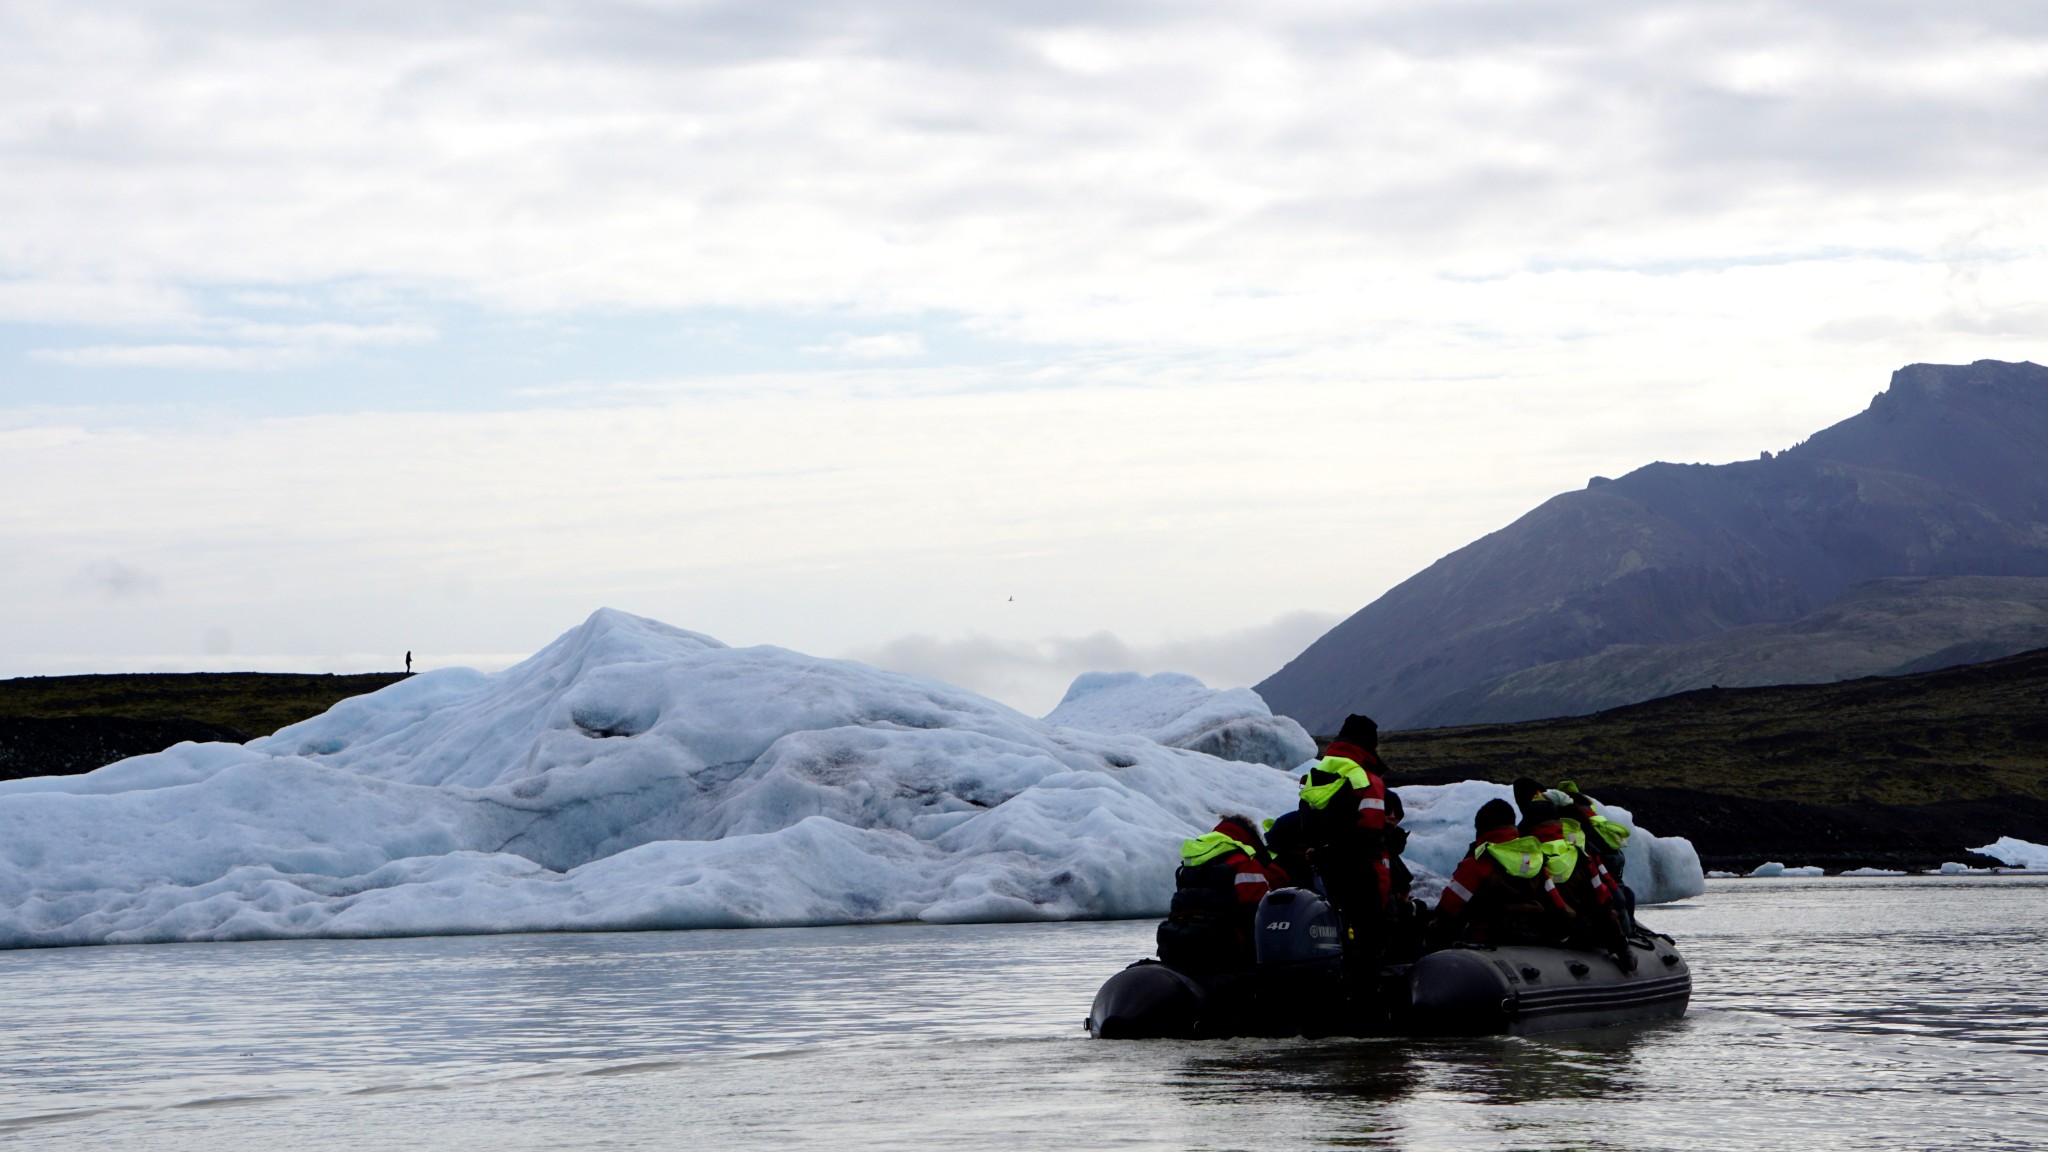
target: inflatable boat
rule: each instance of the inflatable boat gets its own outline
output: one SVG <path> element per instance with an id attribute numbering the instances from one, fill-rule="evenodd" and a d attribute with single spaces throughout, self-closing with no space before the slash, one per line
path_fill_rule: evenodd
<path id="1" fill-rule="evenodd" d="M 1544 946 L 1459 946 L 1426 954 L 1412 964 L 1386 966 L 1372 989 L 1346 988 L 1341 971 L 1341 928 L 1335 912 L 1315 892 L 1284 888 L 1265 897 L 1255 919 L 1256 966 L 1249 971 L 1192 974 L 1156 960 L 1143 960 L 1110 977 L 1095 997 L 1086 1026 L 1093 1037 L 1110 1039 L 1357 1035 L 1524 1035 L 1677 1019 L 1686 1011 L 1691 989 L 1690 971 L 1669 936 L 1639 930 L 1629 942 L 1637 964 L 1630 973 L 1606 953 Z"/>

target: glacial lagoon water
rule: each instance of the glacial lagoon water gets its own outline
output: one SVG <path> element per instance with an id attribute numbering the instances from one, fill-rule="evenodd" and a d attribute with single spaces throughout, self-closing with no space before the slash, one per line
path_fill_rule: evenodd
<path id="1" fill-rule="evenodd" d="M 1465 1041 L 1093 1042 L 1080 1025 L 1099 981 L 1150 948 L 1151 923 L 927 926 L 104 947 L 0 952 L 0 1145 L 58 1149 L 693 1149 L 769 1148 L 1232 1149 L 2015 1149 L 2048 1147 L 2048 876 L 1713 881 L 1705 897 L 1643 914 L 1680 940 L 1696 973 L 1694 1009 L 1682 1023 L 1562 1038 Z"/>

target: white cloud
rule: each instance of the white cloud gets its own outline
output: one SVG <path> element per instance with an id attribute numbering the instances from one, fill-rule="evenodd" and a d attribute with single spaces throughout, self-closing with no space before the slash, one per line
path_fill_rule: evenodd
<path id="1" fill-rule="evenodd" d="M 295 324 L 235 323 L 229 329 L 241 340 L 288 346 L 317 348 L 388 347 L 429 343 L 436 339 L 437 331 L 429 325 L 407 322 L 364 324 L 336 322 L 316 322 Z"/>
<path id="2" fill-rule="evenodd" d="M 192 326 L 223 329 L 246 343 L 230 344 L 166 343 L 33 349 L 28 354 L 35 359 L 79 367 L 202 369 L 237 371 L 262 371 L 304 366 L 334 352 L 355 347 L 397 346 L 430 342 L 437 336 L 433 327 L 414 323 L 360 324 L 329 322 L 290 325 L 242 323 L 195 322 Z"/>
<path id="3" fill-rule="evenodd" d="M 275 369 L 308 363 L 310 358 L 304 350 L 287 348 L 185 344 L 147 344 L 143 345 L 106 345 L 72 348 L 33 350 L 30 354 L 37 359 L 79 367 L 206 369 L 241 371 Z"/>
<path id="4" fill-rule="evenodd" d="M 740 643 L 770 642 L 821 653 L 873 650 L 903 635 L 1081 637 L 1108 631 L 1141 656 L 1179 639 L 1255 628 L 1289 607 L 1344 613 L 1424 564 L 1593 472 L 1613 472 L 1639 431 L 1622 412 L 1589 424 L 1571 396 L 1494 402 L 1491 381 L 1423 380 L 1395 393 L 1253 377 L 1189 382 L 1166 390 L 1131 386 L 949 388 L 937 370 L 891 391 L 882 372 L 849 373 L 843 381 L 745 379 L 603 407 L 476 413 L 372 413 L 251 420 L 204 414 L 189 423 L 141 427 L 0 427 L 0 485 L 38 497 L 0 505 L 0 673 L 13 652 L 176 652 L 219 623 L 245 652 L 535 649 L 601 604 L 644 613 Z M 54 600 L 41 589 L 105 555 L 146 557 L 169 591 L 144 614 Z M 1198 646 L 1183 650 L 1195 674 L 1235 679 L 1256 673 Z M 1797 438 L 1744 431 L 1724 442 L 1740 457 Z M 1447 455 L 1428 430 L 1456 424 L 1466 451 Z"/>
<path id="5" fill-rule="evenodd" d="M 156 575 L 138 566 L 116 559 L 108 558 L 81 567 L 74 575 L 73 587 L 107 600 L 121 600 L 144 596 L 156 596 L 162 594 L 162 582 Z"/>
<path id="6" fill-rule="evenodd" d="M 1153 644 L 1131 644 L 1106 631 L 1079 637 L 1051 637 L 1033 641 L 999 639 L 984 635 L 947 638 L 925 635 L 906 636 L 855 651 L 852 657 L 877 666 L 965 686 L 1004 701 L 1034 716 L 1052 710 L 1076 676 L 1087 671 L 1176 671 L 1196 676 L 1212 687 L 1248 686 L 1271 674 L 1339 620 L 1336 615 L 1317 612 L 1293 612 L 1261 625 Z"/>
<path id="7" fill-rule="evenodd" d="M 923 339 L 914 333 L 885 333 L 875 335 L 856 337 L 845 337 L 830 343 L 804 348 L 806 352 L 829 354 L 857 360 L 897 360 L 923 356 L 926 351 Z"/>
<path id="8" fill-rule="evenodd" d="M 898 636 L 1115 637 L 1140 656 L 1177 637 L 1249 628 L 1290 606 L 1341 613 L 1553 492 L 1654 459 L 1748 459 L 1855 411 L 1902 362 L 2042 357 L 2038 303 L 2048 296 L 2048 20 L 2025 4 L 1586 2 L 1521 0 L 1044 5 L 805 3 L 171 6 L 85 0 L 0 9 L 0 321 L 45 363 L 291 371 L 368 348 L 426 381 L 489 378 L 502 361 L 429 354 L 425 311 L 552 324 L 676 321 L 670 360 L 515 381 L 527 413 L 364 415 L 346 384 L 322 389 L 330 416 L 267 422 L 207 408 L 207 424 L 149 428 L 0 408 L 0 483 L 36 496 L 0 506 L 0 660 L 38 652 L 190 652 L 217 622 L 247 651 L 301 653 L 534 647 L 603 602 L 738 640 L 877 652 Z M 694 327 L 734 314 L 791 333 L 762 363 L 811 347 L 834 357 L 810 372 L 705 372 Z M 147 556 L 165 595 L 81 606 L 49 592 L 106 555 Z M 1053 642 L 994 641 L 993 667 L 1055 668 Z M 958 334 L 1024 353 L 996 367 L 948 362 Z"/>
<path id="9" fill-rule="evenodd" d="M 29 282 L 405 284 L 522 309 L 852 306 L 879 315 L 941 311 L 1022 339 L 1269 353 L 1315 345 L 1364 356 L 1386 339 L 1418 339 L 1441 353 L 1462 348 L 1461 324 L 1508 322 L 1503 339 L 1550 343 L 1563 313 L 1581 333 L 1658 336 L 1657 323 L 1701 304 L 1760 319 L 1724 281 L 1657 286 L 1639 308 L 1639 276 L 1516 277 L 1562 259 L 1610 266 L 1873 250 L 1924 260 L 1967 232 L 1971 265 L 2038 256 L 2047 145 L 2036 130 L 2048 98 L 2048 30 L 2016 6 L 1713 5 L 1456 4 L 1101 5 L 1084 16 L 994 5 L 967 11 L 923 4 L 502 7 L 487 21 L 424 5 L 357 21 L 255 5 L 210 15 L 104 1 L 0 15 L 16 64 L 0 83 L 11 132 L 0 138 L 0 267 Z M 1436 282 L 1446 271 L 1507 277 L 1493 292 Z M 1811 325 L 1828 317 L 1826 295 L 1801 305 Z"/>
<path id="10" fill-rule="evenodd" d="M 171 284 L 139 282 L 106 274 L 90 278 L 64 274 L 61 270 L 43 269 L 24 276 L 20 260 L 8 261 L 0 257 L 0 322 L 46 325 L 132 326 L 145 328 L 189 325 L 197 320 L 195 308 L 183 290 Z M 8 236 L 4 224 L 0 224 L 0 237 Z"/>

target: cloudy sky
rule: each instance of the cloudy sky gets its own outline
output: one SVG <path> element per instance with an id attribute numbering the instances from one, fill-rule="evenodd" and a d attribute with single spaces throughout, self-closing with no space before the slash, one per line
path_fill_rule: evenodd
<path id="1" fill-rule="evenodd" d="M 606 605 L 714 634 L 944 675 L 1039 712 L 1085 667 L 1182 668 L 1220 684 L 1253 682 L 1391 584 L 1557 492 L 1654 460 L 1723 461 L 1783 447 L 1861 408 L 1904 362 L 2039 358 L 2048 290 L 2048 9 L 2031 3 L 1265 2 L 799 3 L 38 3 L 0 2 L 0 663 L 0 675 L 203 667 L 326 670 L 509 663 Z"/>

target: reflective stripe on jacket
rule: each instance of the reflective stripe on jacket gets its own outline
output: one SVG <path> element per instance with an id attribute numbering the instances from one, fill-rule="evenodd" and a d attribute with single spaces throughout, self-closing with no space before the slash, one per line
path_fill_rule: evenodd
<path id="1" fill-rule="evenodd" d="M 1511 876 L 1525 879 L 1532 878 L 1545 868 L 1545 856 L 1542 844 L 1533 837 L 1521 837 L 1503 842 L 1480 842 L 1471 854 L 1475 857 L 1489 856 Z"/>
<path id="2" fill-rule="evenodd" d="M 1325 810 L 1348 788 L 1358 798 L 1358 826 L 1377 831 L 1385 828 L 1385 784 L 1382 778 L 1357 760 L 1339 755 L 1328 755 L 1311 768 L 1298 794 L 1302 802 L 1311 809 Z"/>
<path id="3" fill-rule="evenodd" d="M 1540 919 L 1546 906 L 1554 910 L 1561 907 L 1543 875 L 1543 856 L 1534 838 L 1514 836 L 1512 828 L 1492 832 L 1473 844 L 1470 853 L 1460 862 L 1438 902 L 1433 930 L 1448 938 L 1461 938 L 1485 943 L 1504 933 L 1509 939 L 1530 937 L 1541 931 Z"/>
<path id="4" fill-rule="evenodd" d="M 1214 883 L 1201 885 L 1222 888 L 1225 873 L 1237 904 L 1256 906 L 1272 886 L 1272 877 L 1253 854 L 1251 848 L 1223 833 L 1212 831 L 1182 843 L 1183 872 L 1179 874 L 1181 884 L 1201 874 L 1214 875 Z"/>
<path id="5" fill-rule="evenodd" d="M 1560 818 L 1560 823 L 1565 839 L 1578 849 L 1583 850 L 1587 847 L 1586 835 L 1579 821 L 1570 817 Z"/>

